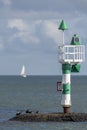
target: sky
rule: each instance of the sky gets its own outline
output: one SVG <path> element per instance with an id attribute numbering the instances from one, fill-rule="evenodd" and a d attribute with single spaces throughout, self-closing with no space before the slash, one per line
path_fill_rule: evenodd
<path id="1" fill-rule="evenodd" d="M 0 0 L 0 75 L 20 75 L 21 69 L 23 64 L 25 65 L 26 69 L 28 75 L 61 75 L 61 65 L 58 61 L 58 46 L 61 44 L 62 40 L 61 34 L 59 29 L 58 28 L 60 23 L 63 18 L 67 24 L 68 28 L 68 29 L 65 33 L 65 44 L 70 44 L 72 37 L 74 34 L 78 34 L 80 36 L 81 42 L 86 48 L 87 50 L 87 44 L 86 46 L 87 38 L 87 0 Z M 81 63 L 81 70 L 79 74 L 80 75 L 87 75 L 87 60 L 84 61 L 86 62 Z"/>

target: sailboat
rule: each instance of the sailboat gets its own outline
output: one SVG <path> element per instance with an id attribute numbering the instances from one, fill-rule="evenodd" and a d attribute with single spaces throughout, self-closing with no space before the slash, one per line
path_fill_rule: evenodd
<path id="1" fill-rule="evenodd" d="M 27 77 L 26 72 L 24 64 L 22 67 L 21 74 L 22 77 L 26 77 L 26 75 Z"/>

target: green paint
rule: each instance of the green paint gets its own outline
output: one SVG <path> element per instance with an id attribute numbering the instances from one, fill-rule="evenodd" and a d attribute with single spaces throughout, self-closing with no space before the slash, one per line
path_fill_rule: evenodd
<path id="1" fill-rule="evenodd" d="M 62 20 L 62 22 L 60 24 L 59 29 L 64 31 L 65 30 L 69 29 L 68 28 L 64 20 Z"/>
<path id="2" fill-rule="evenodd" d="M 80 72 L 80 64 L 74 64 L 76 65 L 72 65 L 71 72 Z"/>
<path id="3" fill-rule="evenodd" d="M 64 64 L 62 64 L 62 70 L 63 74 L 70 74 L 71 70 L 71 65 L 68 63 Z"/>
<path id="4" fill-rule="evenodd" d="M 70 74 L 71 70 L 71 65 L 68 63 L 64 63 L 66 64 L 62 64 L 62 70 L 63 74 Z M 68 84 L 63 84 L 63 92 L 61 93 L 66 94 L 70 94 L 71 88 L 70 83 L 66 83 Z"/>
<path id="5" fill-rule="evenodd" d="M 71 88 L 70 84 L 69 83 L 67 84 L 63 84 L 63 94 L 70 94 Z"/>
<path id="6" fill-rule="evenodd" d="M 81 43 L 80 44 L 80 39 L 78 35 L 74 34 L 74 36 L 73 36 L 71 41 L 71 45 L 80 45 Z"/>

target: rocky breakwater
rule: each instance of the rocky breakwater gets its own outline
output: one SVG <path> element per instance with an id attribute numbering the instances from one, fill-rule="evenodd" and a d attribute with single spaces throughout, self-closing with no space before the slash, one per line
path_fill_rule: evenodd
<path id="1" fill-rule="evenodd" d="M 66 121 L 75 122 L 82 122 L 87 121 L 87 113 L 66 113 L 68 114 L 60 113 L 36 113 L 34 114 L 30 113 L 27 113 L 23 114 L 19 114 L 9 120 L 12 121 L 16 121 L 31 122 L 46 122 L 50 121 L 59 122 L 68 122 Z"/>

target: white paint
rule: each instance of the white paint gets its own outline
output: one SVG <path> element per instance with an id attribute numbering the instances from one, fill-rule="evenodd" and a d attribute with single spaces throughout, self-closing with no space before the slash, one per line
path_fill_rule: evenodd
<path id="1" fill-rule="evenodd" d="M 69 83 L 70 85 L 71 81 L 70 78 L 70 74 L 63 74 L 62 77 L 62 84 L 66 84 Z"/>
<path id="2" fill-rule="evenodd" d="M 62 94 L 62 96 L 61 105 L 64 106 L 68 107 L 71 106 L 71 95 L 69 94 Z"/>

